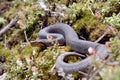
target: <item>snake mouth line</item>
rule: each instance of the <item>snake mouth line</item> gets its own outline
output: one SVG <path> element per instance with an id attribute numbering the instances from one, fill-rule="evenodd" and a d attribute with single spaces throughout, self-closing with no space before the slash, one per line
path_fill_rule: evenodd
<path id="1" fill-rule="evenodd" d="M 36 41 L 31 41 L 30 44 L 35 47 L 46 46 L 41 40 L 34 40 Z"/>

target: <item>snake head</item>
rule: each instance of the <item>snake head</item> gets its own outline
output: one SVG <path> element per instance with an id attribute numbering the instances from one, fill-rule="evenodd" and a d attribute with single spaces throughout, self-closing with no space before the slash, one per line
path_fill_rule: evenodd
<path id="1" fill-rule="evenodd" d="M 38 46 L 36 47 L 45 46 L 44 42 L 40 40 L 34 40 L 36 41 L 32 41 L 29 43 L 33 46 Z"/>

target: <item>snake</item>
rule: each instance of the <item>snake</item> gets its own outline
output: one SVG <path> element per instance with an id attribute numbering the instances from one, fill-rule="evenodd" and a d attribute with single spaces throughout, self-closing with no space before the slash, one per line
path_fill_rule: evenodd
<path id="1" fill-rule="evenodd" d="M 83 71 L 87 69 L 91 66 L 94 59 L 92 58 L 94 57 L 86 57 L 85 59 L 84 56 L 84 54 L 89 54 L 89 50 L 88 52 L 89 47 L 91 47 L 95 49 L 96 53 L 96 57 L 101 57 L 98 59 L 106 59 L 109 54 L 108 53 L 107 47 L 103 44 L 98 43 L 85 40 L 79 39 L 78 35 L 77 34 L 73 28 L 67 24 L 63 23 L 55 23 L 57 24 L 50 25 L 42 29 L 38 32 L 39 42 L 40 42 L 47 46 L 51 46 L 52 44 L 47 38 L 48 35 L 52 36 L 55 40 L 57 40 L 59 44 L 69 46 L 72 48 L 73 52 L 66 52 L 58 56 L 58 57 L 55 64 L 56 69 L 58 70 L 62 69 L 64 73 L 69 74 L 71 74 L 79 71 Z M 74 56 L 83 57 L 84 59 L 81 60 L 77 62 L 72 63 L 68 63 L 64 61 L 66 57 L 68 57 L 69 56 Z M 98 60 L 96 59 L 96 61 L 100 61 Z"/>

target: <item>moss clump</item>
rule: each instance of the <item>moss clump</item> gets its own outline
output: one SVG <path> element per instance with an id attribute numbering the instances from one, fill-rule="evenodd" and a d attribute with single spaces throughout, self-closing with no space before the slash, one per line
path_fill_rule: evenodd
<path id="1" fill-rule="evenodd" d="M 21 53 L 24 55 L 27 55 L 32 56 L 33 54 L 33 49 L 31 45 L 26 45 L 24 49 L 23 49 Z"/>
<path id="2" fill-rule="evenodd" d="M 69 63 L 73 63 L 78 62 L 81 60 L 80 57 L 76 56 L 69 56 L 67 57 L 66 57 L 64 61 Z"/>
<path id="3" fill-rule="evenodd" d="M 4 43 L 2 42 L 0 42 L 0 55 L 5 57 L 5 58 L 9 56 L 11 54 L 11 50 L 8 49 L 4 47 Z"/>
<path id="4" fill-rule="evenodd" d="M 109 17 L 105 17 L 104 23 L 105 22 L 107 24 L 112 26 L 118 29 L 120 29 L 120 16 L 118 16 L 114 14 L 112 15 L 114 16 Z"/>
<path id="5" fill-rule="evenodd" d="M 120 56 L 119 53 L 120 55 L 120 43 L 119 45 L 120 41 L 120 40 L 111 38 L 110 40 L 111 46 L 111 50 L 113 57 L 114 55 L 115 60 L 116 58 L 120 60 L 118 57 Z"/>
<path id="6" fill-rule="evenodd" d="M 23 30 L 19 29 L 17 29 L 13 31 L 9 31 L 7 32 L 7 36 L 11 36 L 9 37 L 7 37 L 7 43 L 10 47 L 10 48 L 14 47 L 18 44 L 20 44 L 20 43 L 25 41 Z"/>
<path id="7" fill-rule="evenodd" d="M 114 14 L 118 14 L 120 10 L 120 4 L 119 0 L 111 0 L 105 5 L 107 6 L 103 6 L 102 13 L 103 13 L 103 17 L 109 17 L 113 15 Z"/>
<path id="8" fill-rule="evenodd" d="M 4 18 L 0 17 L 0 25 L 1 27 L 4 23 L 5 25 L 6 20 Z"/>
<path id="9" fill-rule="evenodd" d="M 100 77 L 101 75 L 102 79 L 107 80 L 119 80 L 120 72 L 120 68 L 119 70 L 120 67 L 118 66 L 113 67 L 115 66 L 107 66 L 100 71 Z M 105 77 L 105 76 L 109 76 L 110 77 Z"/>
<path id="10" fill-rule="evenodd" d="M 100 32 L 105 30 L 104 29 L 105 25 L 103 24 L 101 24 L 103 23 L 99 21 L 95 16 L 91 15 L 92 14 L 88 11 L 84 11 L 83 14 L 84 12 L 84 17 L 79 19 L 79 21 L 78 19 L 74 25 L 73 23 L 73 27 L 79 35 L 83 35 L 83 37 L 89 40 L 93 41 L 96 40 L 102 33 Z"/>
<path id="11" fill-rule="evenodd" d="M 70 52 L 68 51 L 72 51 L 72 48 L 70 46 L 66 46 L 65 49 L 65 51 Z"/>

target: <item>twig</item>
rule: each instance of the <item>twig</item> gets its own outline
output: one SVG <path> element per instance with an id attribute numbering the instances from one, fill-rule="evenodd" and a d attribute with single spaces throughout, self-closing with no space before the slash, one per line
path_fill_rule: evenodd
<path id="1" fill-rule="evenodd" d="M 102 62 L 103 64 L 100 68 L 96 68 L 95 70 L 91 75 L 88 80 L 93 80 L 93 79 L 101 70 L 102 69 L 105 67 L 108 62 L 109 61 L 105 62 L 104 61 Z"/>
<path id="2" fill-rule="evenodd" d="M 93 79 L 99 72 L 100 71 L 110 62 L 108 61 L 102 61 L 103 65 L 102 66 L 98 68 L 96 66 L 96 70 L 95 68 L 94 72 L 90 73 L 92 74 L 88 76 L 87 80 L 95 80 Z M 115 64 L 117 64 L 116 62 Z"/>
<path id="3" fill-rule="evenodd" d="M 6 35 L 3 37 L 5 37 L 4 40 L 4 46 L 7 50 L 7 44 L 6 39 Z"/>
<path id="4" fill-rule="evenodd" d="M 95 71 L 88 80 L 93 80 L 93 79 L 97 74 L 100 70 L 101 69 L 96 69 Z"/>
<path id="5" fill-rule="evenodd" d="M 55 68 L 55 64 L 54 64 L 50 71 L 51 72 L 53 72 Z"/>
<path id="6" fill-rule="evenodd" d="M 24 31 L 25 38 L 27 43 L 29 43 L 29 41 L 27 37 L 26 31 Z"/>
<path id="7" fill-rule="evenodd" d="M 88 71 L 88 73 L 87 80 L 89 80 L 91 72 L 92 72 L 92 66 L 91 66 Z"/>
<path id="8" fill-rule="evenodd" d="M 78 71 L 79 73 L 84 75 L 87 76 L 88 76 L 88 74 L 81 71 Z"/>
<path id="9" fill-rule="evenodd" d="M 87 40 L 82 36 L 79 37 L 82 38 L 83 40 Z"/>
<path id="10" fill-rule="evenodd" d="M 91 8 L 90 7 L 89 5 L 88 8 L 91 12 L 94 17 L 94 14 Z"/>
<path id="11" fill-rule="evenodd" d="M 2 29 L 0 31 L 0 36 L 1 36 L 11 28 L 19 19 L 20 18 L 16 17 L 12 20 L 11 21 L 7 26 L 6 26 Z"/>
<path id="12" fill-rule="evenodd" d="M 100 41 L 108 32 L 106 31 L 105 30 L 104 34 L 95 41 L 96 43 Z"/>
<path id="13" fill-rule="evenodd" d="M 105 36 L 110 32 L 113 32 L 111 33 L 115 35 L 115 31 L 113 27 L 111 26 L 106 26 L 104 33 L 104 34 L 95 41 L 97 43 L 98 42 Z"/>
<path id="14" fill-rule="evenodd" d="M 109 62 L 107 63 L 106 61 L 106 65 L 113 66 L 119 65 L 119 62 L 115 61 L 117 62 Z"/>
<path id="15" fill-rule="evenodd" d="M 120 11 L 117 15 L 118 17 L 120 15 Z"/>

